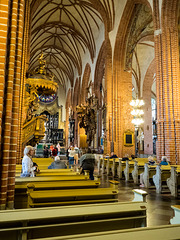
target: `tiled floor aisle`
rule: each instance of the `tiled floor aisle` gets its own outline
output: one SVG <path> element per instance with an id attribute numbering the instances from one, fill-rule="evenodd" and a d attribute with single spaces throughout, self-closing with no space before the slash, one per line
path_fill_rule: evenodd
<path id="1" fill-rule="evenodd" d="M 154 187 L 148 190 L 140 187 L 131 182 L 125 182 L 124 180 L 120 180 L 119 187 L 119 201 L 131 201 L 133 198 L 134 193 L 133 195 L 132 189 L 142 189 L 148 192 L 147 201 L 148 204 L 147 209 L 147 226 L 153 226 L 164 225 L 169 224 L 170 220 L 173 216 L 173 211 L 171 207 L 171 205 L 180 205 L 180 199 L 176 199 L 170 195 L 170 193 L 157 194 Z M 107 186 L 108 186 L 108 180 L 106 176 L 104 175 L 101 180 L 102 180 L 102 185 Z"/>

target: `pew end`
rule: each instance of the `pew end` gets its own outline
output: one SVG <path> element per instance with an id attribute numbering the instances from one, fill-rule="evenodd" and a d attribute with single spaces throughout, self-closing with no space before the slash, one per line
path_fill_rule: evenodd
<path id="1" fill-rule="evenodd" d="M 115 188 L 113 189 L 118 189 L 118 186 L 119 182 L 114 180 L 110 180 L 109 183 L 110 183 L 110 187 Z"/>
<path id="2" fill-rule="evenodd" d="M 180 205 L 174 205 L 170 207 L 174 210 L 174 214 L 176 214 L 174 216 L 170 221 L 171 224 L 180 224 Z"/>
<path id="3" fill-rule="evenodd" d="M 132 202 L 140 202 L 138 201 L 143 202 L 148 202 L 146 200 L 146 196 L 149 194 L 147 192 L 140 189 L 135 189 L 131 191 L 135 192 L 134 193 L 134 200 L 133 198 Z"/>

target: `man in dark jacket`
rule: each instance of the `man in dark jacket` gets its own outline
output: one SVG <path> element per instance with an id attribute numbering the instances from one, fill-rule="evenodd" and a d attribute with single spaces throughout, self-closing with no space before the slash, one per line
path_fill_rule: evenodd
<path id="1" fill-rule="evenodd" d="M 82 156 L 81 155 L 80 161 L 80 165 L 82 169 L 82 173 L 84 173 L 84 170 L 89 170 L 89 176 L 91 180 L 94 180 L 94 176 L 93 176 L 95 164 L 95 159 L 94 154 L 91 153 L 91 149 L 89 148 L 88 147 L 87 153 Z"/>

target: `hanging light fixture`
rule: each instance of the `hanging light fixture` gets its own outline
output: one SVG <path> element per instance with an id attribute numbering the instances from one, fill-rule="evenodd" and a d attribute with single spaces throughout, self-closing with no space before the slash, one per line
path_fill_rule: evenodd
<path id="1" fill-rule="evenodd" d="M 140 108 L 144 105 L 144 101 L 141 99 L 134 99 L 136 100 L 132 100 L 130 103 L 130 104 L 133 108 L 133 110 L 131 112 L 132 116 L 133 114 L 134 120 L 133 118 L 132 122 L 136 127 L 138 127 L 143 123 L 144 123 L 143 117 L 142 116 L 144 115 L 144 111 Z"/>

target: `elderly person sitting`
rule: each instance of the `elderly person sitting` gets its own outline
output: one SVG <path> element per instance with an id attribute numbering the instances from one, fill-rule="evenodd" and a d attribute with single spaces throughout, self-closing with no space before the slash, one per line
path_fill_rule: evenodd
<path id="1" fill-rule="evenodd" d="M 162 156 L 161 163 L 160 161 L 159 165 L 169 165 L 169 164 L 168 160 L 166 156 Z"/>
<path id="2" fill-rule="evenodd" d="M 22 172 L 20 176 L 21 177 L 33 177 L 35 176 L 34 172 L 36 169 L 35 165 L 33 168 L 33 164 L 32 157 L 34 153 L 34 148 L 31 146 L 26 146 L 24 150 L 24 156 L 22 160 Z"/>
<path id="3" fill-rule="evenodd" d="M 49 167 L 48 165 L 48 169 L 66 169 L 67 168 L 66 164 L 64 160 L 60 160 L 60 157 L 58 156 L 56 156 L 54 160 L 54 163 L 53 161 Z"/>

